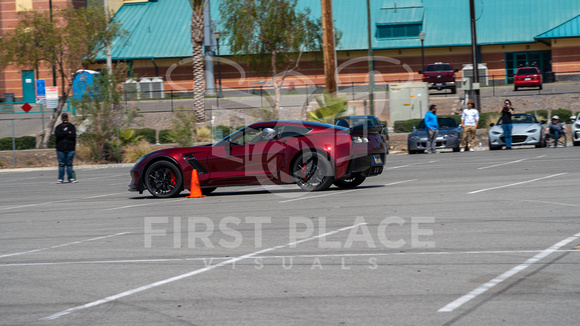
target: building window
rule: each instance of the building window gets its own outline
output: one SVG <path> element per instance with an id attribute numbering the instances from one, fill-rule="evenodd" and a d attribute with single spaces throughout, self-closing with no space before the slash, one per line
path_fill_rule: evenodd
<path id="1" fill-rule="evenodd" d="M 376 37 L 379 39 L 398 38 L 411 38 L 409 37 L 417 38 L 422 29 L 422 24 L 401 24 L 381 25 L 377 25 L 377 33 Z"/>

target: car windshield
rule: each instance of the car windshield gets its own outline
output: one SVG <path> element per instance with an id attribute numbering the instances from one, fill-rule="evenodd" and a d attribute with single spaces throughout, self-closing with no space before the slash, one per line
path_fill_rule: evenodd
<path id="1" fill-rule="evenodd" d="M 426 71 L 450 71 L 454 69 L 448 64 L 431 64 L 433 65 L 429 65 L 426 67 Z"/>
<path id="2" fill-rule="evenodd" d="M 538 74 L 538 70 L 537 72 L 536 68 L 522 68 L 517 71 L 517 75 L 525 75 Z"/>
<path id="3" fill-rule="evenodd" d="M 349 117 L 341 118 L 337 120 L 336 125 L 349 128 L 352 127 L 362 126 L 365 127 L 376 127 L 381 125 L 380 121 L 376 118 L 371 116 L 351 116 Z"/>
<path id="4" fill-rule="evenodd" d="M 534 116 L 530 114 L 514 114 L 512 117 L 512 123 L 515 124 L 538 123 L 539 123 L 535 116 Z M 502 124 L 502 118 L 500 117 L 497 124 L 500 125 Z"/>
<path id="5" fill-rule="evenodd" d="M 458 124 L 455 119 L 447 117 L 438 117 L 437 119 L 439 127 L 441 130 L 457 128 Z M 416 129 L 419 130 L 425 130 L 426 128 L 425 123 L 423 118 Z"/>

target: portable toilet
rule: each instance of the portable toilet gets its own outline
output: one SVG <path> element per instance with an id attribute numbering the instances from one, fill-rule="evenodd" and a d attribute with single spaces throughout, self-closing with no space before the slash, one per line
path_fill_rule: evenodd
<path id="1" fill-rule="evenodd" d="M 96 78 L 99 72 L 90 70 L 79 70 L 73 82 L 73 96 L 76 100 L 80 100 L 84 95 L 88 94 L 93 86 Z"/>

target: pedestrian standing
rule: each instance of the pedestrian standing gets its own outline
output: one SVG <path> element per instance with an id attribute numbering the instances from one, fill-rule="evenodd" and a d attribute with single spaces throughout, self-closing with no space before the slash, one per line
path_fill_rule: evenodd
<path id="1" fill-rule="evenodd" d="M 513 127 L 512 120 L 512 116 L 515 112 L 509 99 L 506 99 L 502 108 L 498 111 L 501 115 L 503 134 L 504 132 L 504 139 L 507 151 L 512 149 L 512 133 Z"/>
<path id="2" fill-rule="evenodd" d="M 62 123 L 55 128 L 56 146 L 57 156 L 59 164 L 58 178 L 57 183 L 62 184 L 64 179 L 65 171 L 65 166 L 68 179 L 70 183 L 76 183 L 76 181 L 73 172 L 73 161 L 75 153 L 76 141 L 76 129 L 74 125 L 68 121 L 68 114 L 64 112 L 61 116 Z"/>
<path id="3" fill-rule="evenodd" d="M 437 153 L 436 148 L 436 140 L 438 133 L 438 122 L 436 113 L 437 109 L 437 105 L 431 105 L 428 112 L 426 112 L 424 119 L 426 130 L 428 135 L 427 144 L 427 153 L 433 153 L 433 154 Z"/>
<path id="4" fill-rule="evenodd" d="M 465 151 L 467 143 L 467 138 L 469 135 L 469 151 L 474 151 L 476 130 L 478 124 L 479 118 L 479 112 L 475 109 L 475 105 L 473 100 L 469 100 L 467 109 L 464 109 L 462 115 L 461 120 L 461 124 L 463 129 L 461 143 L 460 147 L 461 147 L 460 151 L 463 152 Z"/>

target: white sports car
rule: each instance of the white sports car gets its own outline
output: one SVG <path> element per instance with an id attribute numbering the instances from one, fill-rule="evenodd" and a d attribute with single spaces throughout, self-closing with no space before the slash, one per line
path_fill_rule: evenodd
<path id="1" fill-rule="evenodd" d="M 571 130 L 572 138 L 574 146 L 580 146 L 580 112 L 576 117 L 572 117 L 572 120 L 575 120 L 572 124 Z"/>
<path id="2" fill-rule="evenodd" d="M 545 121 L 539 122 L 534 115 L 525 113 L 520 113 L 512 115 L 512 122 L 513 126 L 512 133 L 512 146 L 529 145 L 534 145 L 538 148 L 543 147 L 544 143 L 543 139 L 545 126 L 541 124 L 546 122 Z M 489 131 L 489 144 L 490 150 L 497 150 L 505 146 L 505 142 L 502 124 L 502 118 L 500 117 L 496 125 L 490 124 L 491 128 Z"/>

